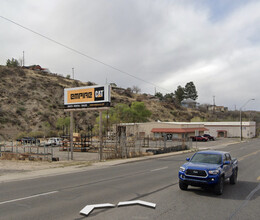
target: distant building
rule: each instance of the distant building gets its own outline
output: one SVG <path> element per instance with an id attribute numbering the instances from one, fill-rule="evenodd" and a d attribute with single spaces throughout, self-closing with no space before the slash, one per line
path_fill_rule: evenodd
<path id="1" fill-rule="evenodd" d="M 211 105 L 207 107 L 208 111 L 215 112 L 227 112 L 228 110 L 228 108 L 223 106 L 221 106 Z"/>
<path id="2" fill-rule="evenodd" d="M 159 138 L 165 135 L 168 137 L 177 139 L 188 138 L 191 136 L 198 135 L 209 134 L 215 137 L 223 137 L 225 138 L 240 137 L 241 129 L 240 122 L 149 122 L 145 123 L 121 123 L 113 126 L 113 132 L 119 136 L 123 136 L 132 137 L 132 136 L 139 137 L 144 137 L 151 136 L 149 137 Z M 256 122 L 251 121 L 249 122 L 242 122 L 242 134 L 244 138 L 251 138 L 255 137 L 256 133 Z"/>
<path id="3" fill-rule="evenodd" d="M 190 108 L 196 108 L 198 104 L 195 100 L 188 98 L 186 100 L 185 98 L 182 102 L 181 100 L 181 104 L 183 107 Z"/>
<path id="4" fill-rule="evenodd" d="M 24 68 L 37 71 L 41 71 L 47 73 L 51 73 L 49 69 L 47 68 L 43 68 L 39 65 L 32 65 L 30 66 L 24 66 Z"/>
<path id="5" fill-rule="evenodd" d="M 119 137 L 120 136 L 124 135 L 128 137 L 134 136 L 139 137 L 146 137 L 148 136 L 156 138 L 164 137 L 165 134 L 168 137 L 180 139 L 183 138 L 188 138 L 195 135 L 195 133 L 202 135 L 207 129 L 203 126 L 205 125 L 200 124 L 180 122 L 148 122 L 146 123 L 121 123 L 117 125 L 114 125 L 114 133 L 117 133 Z"/>
<path id="6" fill-rule="evenodd" d="M 241 126 L 240 122 L 201 122 L 208 130 L 206 133 L 216 137 L 240 137 L 241 135 Z M 256 133 L 256 122 L 250 121 L 248 122 L 242 122 L 242 136 L 245 138 L 251 138 L 255 137 Z"/>
<path id="7" fill-rule="evenodd" d="M 40 71 L 44 69 L 39 65 L 32 65 L 30 66 L 24 66 L 24 68 L 32 70 L 35 70 L 38 71 L 36 70 Z"/>

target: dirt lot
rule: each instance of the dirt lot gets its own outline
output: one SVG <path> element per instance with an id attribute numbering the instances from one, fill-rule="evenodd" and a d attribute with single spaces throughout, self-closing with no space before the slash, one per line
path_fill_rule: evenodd
<path id="1" fill-rule="evenodd" d="M 93 164 L 98 164 L 99 159 L 99 155 L 96 153 L 88 153 L 84 152 L 80 153 L 78 152 L 74 152 L 74 161 L 67 160 L 68 156 L 68 152 L 60 152 L 57 147 L 54 150 L 54 156 L 60 156 L 64 160 L 55 162 L 41 161 L 31 161 L 27 160 L 23 161 L 19 160 L 20 161 L 14 160 L 0 160 L 0 181 L 3 177 L 19 175 L 22 176 L 22 175 L 26 176 L 28 172 L 29 173 L 41 173 L 39 172 L 45 173 L 49 170 L 48 172 L 56 170 L 68 171 L 74 169 L 91 166 Z M 238 143 L 240 139 L 230 138 L 225 139 L 219 139 L 215 141 L 203 142 L 192 143 L 193 148 L 204 149 L 219 149 L 226 146 L 231 144 Z M 57 169 L 51 169 L 55 167 Z"/>

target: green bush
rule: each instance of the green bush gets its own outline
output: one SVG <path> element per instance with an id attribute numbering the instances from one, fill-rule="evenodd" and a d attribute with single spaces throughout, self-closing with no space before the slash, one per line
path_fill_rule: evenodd
<path id="1" fill-rule="evenodd" d="M 18 107 L 16 111 L 16 114 L 21 115 L 22 115 L 22 113 L 26 111 L 26 108 L 22 107 Z"/>

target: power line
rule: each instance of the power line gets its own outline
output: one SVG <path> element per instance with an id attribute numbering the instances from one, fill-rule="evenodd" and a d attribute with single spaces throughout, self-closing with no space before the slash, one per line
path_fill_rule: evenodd
<path id="1" fill-rule="evenodd" d="M 111 65 L 97 59 L 86 54 L 75 49 L 57 41 L 46 36 L 33 30 L 22 25 L 9 19 L 5 17 L 0 15 L 0 19 L 1 18 L 10 22 L 37 35 L 63 47 L 74 52 L 83 56 L 89 59 L 99 63 L 112 69 L 136 79 L 144 82 L 151 85 L 166 91 L 171 92 L 173 92 L 169 90 L 161 87 L 153 83 L 143 79 L 139 77 L 137 77 L 129 73 Z"/>

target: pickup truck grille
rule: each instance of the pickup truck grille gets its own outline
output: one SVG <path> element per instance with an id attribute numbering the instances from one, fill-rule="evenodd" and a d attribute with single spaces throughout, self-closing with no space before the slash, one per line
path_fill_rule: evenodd
<path id="1" fill-rule="evenodd" d="M 187 169 L 185 173 L 187 173 L 185 174 L 191 176 L 206 177 L 207 175 L 206 171 L 202 170 L 191 169 Z"/>

